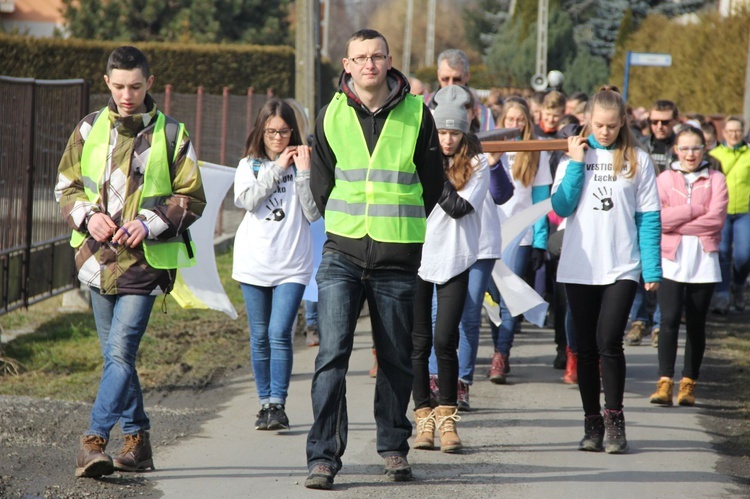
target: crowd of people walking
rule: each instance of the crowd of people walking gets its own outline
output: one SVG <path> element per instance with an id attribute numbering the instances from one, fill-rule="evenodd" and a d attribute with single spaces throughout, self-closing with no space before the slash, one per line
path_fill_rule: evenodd
<path id="1" fill-rule="evenodd" d="M 460 421 L 471 411 L 470 388 L 481 376 L 475 374 L 484 306 L 497 303 L 499 317 L 490 321 L 494 351 L 486 377 L 501 390 L 510 377 L 513 341 L 522 320 L 500 290 L 503 278 L 493 271 L 499 261 L 553 304 L 556 355 L 552 367 L 565 370 L 561 381 L 578 385 L 583 413 L 582 451 L 627 453 L 624 397 L 626 378 L 625 345 L 639 346 L 648 335 L 659 355 L 653 404 L 672 406 L 679 328 L 683 319 L 688 333 L 677 403 L 692 406 L 706 343 L 706 316 L 745 309 L 744 288 L 750 272 L 750 153 L 743 119 L 732 115 L 717 126 L 703 116 L 681 116 L 674 101 L 659 100 L 641 117 L 628 107 L 616 86 L 603 87 L 592 96 L 579 92 L 568 97 L 556 90 L 482 104 L 469 85 L 469 60 L 461 50 L 448 50 L 438 56 L 437 91 L 420 96 L 423 85 L 393 68 L 387 40 L 375 30 L 355 32 L 347 42 L 338 92 L 318 116 L 308 139 L 308 123 L 294 101 L 270 99 L 260 112 L 235 175 L 234 199 L 246 213 L 235 239 L 233 277 L 242 287 L 250 332 L 251 360 L 259 404 L 255 430 L 286 430 L 294 423 L 285 406 L 292 368 L 292 332 L 306 285 L 315 278 L 318 302 L 307 301 L 307 345 L 319 348 L 311 388 L 313 422 L 307 438 L 308 488 L 329 490 L 343 465 L 348 433 L 346 383 L 356 324 L 363 306 L 369 309 L 374 354 L 376 445 L 386 475 L 397 482 L 412 479 L 409 449 L 461 452 Z M 186 227 L 200 215 L 205 201 L 188 135 L 183 133 L 175 146 L 157 136 L 166 125 L 147 93 L 153 79 L 141 54 L 127 50 L 111 58 L 106 78 L 114 96 L 108 107 L 85 118 L 75 131 L 61 166 L 56 194 L 75 233 L 80 279 L 97 290 L 95 310 L 106 368 L 89 430 L 81 440 L 76 475 L 93 476 L 154 467 L 134 360 L 155 295 L 172 289 L 175 268 L 192 263 Z M 486 154 L 477 134 L 497 128 L 518 130 L 516 141 L 566 139 L 567 152 L 522 149 Z M 500 224 L 523 215 L 541 202 L 550 212 L 530 223 L 515 241 L 501 241 Z M 114 464 L 105 451 L 110 429 L 119 419 L 130 441 Z M 311 223 L 323 216 L 326 238 L 319 267 L 314 271 Z M 114 264 L 132 258 L 124 273 L 96 271 L 90 262 L 111 259 Z M 125 313 L 141 318 L 134 331 L 117 332 Z M 122 203 L 117 193 L 128 185 L 141 186 L 136 199 Z M 159 182 L 143 172 L 154 157 L 162 163 Z M 102 144 L 130 150 L 106 163 Z M 129 176 L 116 173 L 132 163 L 144 167 Z M 138 270 L 148 276 L 148 285 L 129 279 Z M 166 179 L 171 188 L 156 193 L 148 190 Z M 147 165 L 137 152 L 152 146 Z M 133 312 L 119 303 L 138 298 Z M 147 144 L 140 139 L 143 129 L 155 137 Z M 157 244 L 179 238 L 183 247 Z"/>

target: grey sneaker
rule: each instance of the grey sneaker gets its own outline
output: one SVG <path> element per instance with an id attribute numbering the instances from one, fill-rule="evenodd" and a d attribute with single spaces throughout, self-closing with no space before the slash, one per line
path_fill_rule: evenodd
<path id="1" fill-rule="evenodd" d="M 626 439 L 625 428 L 625 421 L 622 409 L 618 411 L 604 409 L 604 422 L 606 433 L 605 451 L 610 454 L 618 454 L 627 452 L 628 448 L 628 443 Z"/>
<path id="2" fill-rule="evenodd" d="M 600 452 L 605 449 L 603 447 L 603 442 L 605 430 L 603 417 L 600 415 L 595 415 L 591 416 L 586 416 L 584 422 L 584 436 L 579 445 L 579 450 L 594 452 Z"/>
<path id="3" fill-rule="evenodd" d="M 259 412 L 256 416 L 255 429 L 258 430 L 268 430 L 268 420 L 270 408 L 270 404 L 264 404 Z"/>
<path id="4" fill-rule="evenodd" d="M 322 464 L 317 464 L 311 469 L 305 483 L 305 487 L 310 489 L 329 490 L 332 488 L 335 475 L 335 469 L 332 465 Z"/>
<path id="5" fill-rule="evenodd" d="M 384 473 L 393 481 L 409 481 L 413 479 L 412 470 L 405 456 L 393 455 L 395 456 L 388 456 L 385 458 L 385 466 Z"/>
<path id="6" fill-rule="evenodd" d="M 289 429 L 289 421 L 285 411 L 285 406 L 281 404 L 272 404 L 269 409 L 268 415 L 267 430 L 285 430 Z"/>

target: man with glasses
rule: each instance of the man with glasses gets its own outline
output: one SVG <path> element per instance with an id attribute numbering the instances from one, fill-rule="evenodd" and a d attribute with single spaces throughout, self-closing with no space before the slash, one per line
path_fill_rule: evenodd
<path id="1" fill-rule="evenodd" d="M 654 165 L 662 172 L 670 164 L 673 159 L 672 147 L 674 143 L 674 127 L 677 123 L 678 115 L 678 108 L 674 102 L 667 100 L 657 100 L 649 112 L 648 120 L 651 134 L 644 138 L 643 144 L 645 148 L 651 155 Z"/>
<path id="2" fill-rule="evenodd" d="M 653 162 L 660 172 L 664 171 L 673 160 L 673 147 L 675 139 L 674 127 L 677 123 L 679 112 L 675 103 L 668 100 L 657 100 L 649 111 L 648 120 L 651 134 L 643 138 L 642 144 L 645 150 L 649 152 Z M 643 337 L 649 329 L 650 323 L 651 343 L 653 347 L 658 347 L 658 334 L 660 329 L 661 313 L 653 292 L 647 293 L 642 286 L 638 286 L 630 314 L 631 326 L 625 337 L 625 344 L 632 346 L 640 345 Z M 654 309 L 652 322 L 648 309 Z"/>
<path id="3" fill-rule="evenodd" d="M 734 308 L 738 311 L 745 311 L 744 286 L 750 272 L 750 215 L 749 211 L 750 195 L 750 148 L 743 138 L 745 120 L 738 116 L 730 116 L 725 122 L 723 133 L 724 141 L 708 153 L 720 161 L 722 170 L 726 177 L 729 196 L 728 214 L 722 233 L 722 238 L 719 248 L 719 254 L 722 277 L 722 282 L 717 285 L 712 309 L 714 313 L 728 314 L 730 306 L 730 291 L 732 291 Z"/>
<path id="4" fill-rule="evenodd" d="M 362 304 L 368 303 L 378 364 L 374 408 L 377 436 L 377 452 L 384 458 L 386 475 L 393 481 L 411 480 L 413 474 L 406 458 L 412 426 L 406 416 L 413 379 L 411 363 L 413 308 L 416 280 L 426 228 L 426 219 L 443 191 L 444 179 L 437 132 L 431 114 L 419 97 L 411 95 L 406 77 L 393 68 L 386 39 L 377 31 L 366 29 L 354 33 L 348 40 L 338 92 L 317 117 L 311 172 L 311 191 L 320 212 L 324 216 L 327 238 L 316 279 L 319 291 L 318 316 L 320 343 L 312 384 L 313 423 L 307 438 L 308 477 L 304 486 L 314 489 L 331 489 L 335 475 L 340 471 L 347 440 L 346 374 L 353 346 L 354 332 Z"/>
<path id="5" fill-rule="evenodd" d="M 470 76 L 468 56 L 462 50 L 456 49 L 449 49 L 440 53 L 438 57 L 437 79 L 441 88 L 451 85 L 459 85 L 468 86 Z M 475 99 L 477 103 L 476 107 L 480 124 L 480 131 L 485 131 L 495 129 L 495 124 L 493 115 L 490 109 L 482 104 L 478 99 Z M 433 99 L 437 91 L 425 95 L 425 102 L 433 111 L 436 105 Z"/>

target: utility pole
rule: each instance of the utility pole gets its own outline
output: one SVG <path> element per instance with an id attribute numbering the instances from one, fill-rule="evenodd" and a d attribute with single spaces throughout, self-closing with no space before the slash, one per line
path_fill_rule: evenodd
<path id="1" fill-rule="evenodd" d="M 432 66 L 435 62 L 435 33 L 436 11 L 436 0 L 428 0 L 428 7 L 427 28 L 426 37 L 425 64 L 427 66 Z"/>
<path id="2" fill-rule="evenodd" d="M 316 10 L 313 3 L 318 0 L 296 0 L 297 13 L 297 20 L 295 46 L 295 97 L 306 110 L 310 123 L 314 122 L 316 109 L 315 104 L 315 55 L 318 42 L 314 37 L 315 31 L 314 14 Z"/>
<path id="3" fill-rule="evenodd" d="M 547 53 L 548 31 L 548 0 L 539 0 L 538 7 L 537 32 L 536 61 L 536 74 L 545 75 L 547 74 Z"/>
<path id="4" fill-rule="evenodd" d="M 331 11 L 331 4 L 332 0 L 324 0 L 323 11 L 323 22 L 322 26 L 323 32 L 321 52 L 321 56 L 326 58 L 330 58 L 329 51 L 330 36 L 329 35 L 331 23 L 330 19 Z"/>
<path id="5" fill-rule="evenodd" d="M 402 66 L 401 68 L 402 72 L 408 76 L 410 73 L 411 49 L 412 35 L 412 28 L 414 4 L 414 0 L 408 0 L 404 40 L 403 49 Z"/>

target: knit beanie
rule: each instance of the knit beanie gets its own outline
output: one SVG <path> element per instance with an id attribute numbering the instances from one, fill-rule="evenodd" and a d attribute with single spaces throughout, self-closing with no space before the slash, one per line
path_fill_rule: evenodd
<path id="1" fill-rule="evenodd" d="M 467 112 L 466 107 L 470 102 L 470 98 L 467 91 L 463 88 L 457 85 L 450 85 L 440 89 L 434 96 L 434 101 L 436 105 L 433 115 L 437 130 L 457 130 L 465 133 L 469 132 L 470 125 Z"/>

